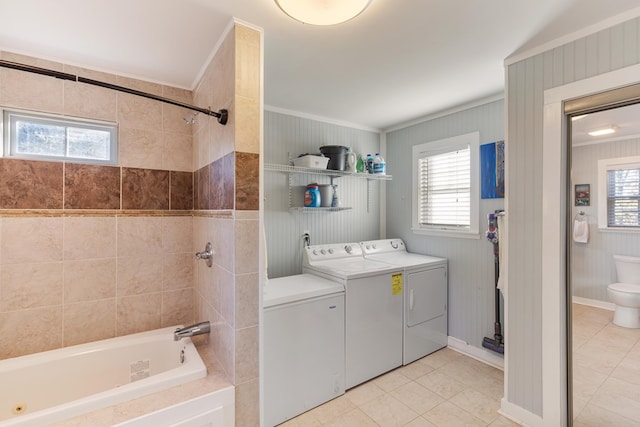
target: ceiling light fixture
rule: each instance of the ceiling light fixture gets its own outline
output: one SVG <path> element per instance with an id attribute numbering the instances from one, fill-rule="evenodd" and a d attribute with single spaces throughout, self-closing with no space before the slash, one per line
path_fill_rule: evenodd
<path id="1" fill-rule="evenodd" d="M 275 0 L 275 2 L 282 11 L 293 19 L 303 23 L 322 26 L 327 25 L 333 25 L 345 22 L 352 19 L 364 11 L 372 0 Z"/>
<path id="2" fill-rule="evenodd" d="M 611 134 L 615 132 L 617 128 L 614 126 L 606 126 L 608 127 L 599 128 L 592 131 L 587 132 L 591 136 L 601 136 Z"/>

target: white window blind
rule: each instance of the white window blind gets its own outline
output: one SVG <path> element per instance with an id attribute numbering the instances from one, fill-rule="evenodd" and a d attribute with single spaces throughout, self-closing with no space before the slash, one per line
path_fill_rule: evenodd
<path id="1" fill-rule="evenodd" d="M 471 221 L 471 193 L 470 146 L 466 148 L 432 155 L 426 155 L 419 159 L 419 207 L 418 220 L 421 225 L 469 229 Z"/>
<path id="2" fill-rule="evenodd" d="M 632 168 L 630 169 L 616 169 L 607 171 L 607 225 L 610 227 L 640 227 L 640 168 Z"/>

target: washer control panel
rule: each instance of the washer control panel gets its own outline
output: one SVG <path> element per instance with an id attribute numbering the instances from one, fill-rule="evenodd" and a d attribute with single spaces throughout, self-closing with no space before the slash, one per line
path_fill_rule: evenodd
<path id="1" fill-rule="evenodd" d="M 359 243 L 364 254 L 369 255 L 382 253 L 397 252 L 406 252 L 406 248 L 404 242 L 400 239 L 384 239 L 386 240 L 365 241 Z"/>
<path id="2" fill-rule="evenodd" d="M 315 245 L 309 246 L 304 248 L 305 257 L 309 262 L 330 260 L 353 257 L 362 258 L 363 254 L 361 246 L 357 243 L 335 243 L 337 244 Z"/>

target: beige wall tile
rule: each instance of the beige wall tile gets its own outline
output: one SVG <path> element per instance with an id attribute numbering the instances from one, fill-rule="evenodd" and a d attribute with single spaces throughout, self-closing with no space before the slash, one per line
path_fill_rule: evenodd
<path id="1" fill-rule="evenodd" d="M 180 253 L 191 252 L 191 248 L 193 240 L 192 229 L 193 231 L 193 221 L 192 217 L 182 216 L 176 217 L 162 217 L 162 224 L 163 249 L 165 253 Z"/>
<path id="2" fill-rule="evenodd" d="M 137 295 L 152 293 L 161 291 L 162 287 L 162 257 L 149 257 L 143 256 L 118 257 L 117 266 L 117 293 L 118 297 Z"/>
<path id="3" fill-rule="evenodd" d="M 118 257 L 134 257 L 145 256 L 150 257 L 162 254 L 162 218 L 158 217 L 123 217 L 117 219 L 118 236 L 117 247 L 118 245 L 117 253 Z"/>
<path id="4" fill-rule="evenodd" d="M 258 271 L 259 248 L 258 240 L 259 232 L 259 222 L 250 220 L 235 220 L 235 258 L 236 262 L 235 271 L 236 274 L 250 273 Z"/>
<path id="5" fill-rule="evenodd" d="M 7 69 L 1 69 L 0 73 L 2 77 L 0 80 L 0 101 L 4 107 L 11 107 L 56 113 L 63 113 L 63 90 L 64 84 L 62 80 L 30 73 Z"/>
<path id="6" fill-rule="evenodd" d="M 161 315 L 162 297 L 159 292 L 154 294 L 147 294 L 121 297 L 117 298 L 117 307 L 116 332 L 117 336 L 125 335 L 160 328 L 161 326 Z"/>
<path id="7" fill-rule="evenodd" d="M 235 67 L 236 65 L 236 96 L 241 96 L 254 99 L 259 99 L 260 95 L 260 45 L 253 42 L 247 42 L 244 38 L 237 41 Z M 248 30 L 246 28 L 240 31 L 246 34 Z"/>
<path id="8" fill-rule="evenodd" d="M 258 378 L 244 383 L 236 385 L 235 390 L 236 398 L 235 416 L 236 426 L 241 427 L 249 427 L 259 425 L 260 414 L 259 395 L 259 383 Z"/>
<path id="9" fill-rule="evenodd" d="M 45 263 L 26 263 L 2 265 L 0 271 L 0 291 L 3 296 L 0 307 L 2 312 L 62 304 L 63 286 L 63 273 L 62 262 L 49 262 Z"/>
<path id="10" fill-rule="evenodd" d="M 162 327 L 178 325 L 187 325 L 193 323 L 194 311 L 193 313 L 194 301 L 193 289 L 186 289 L 163 292 L 162 295 Z"/>
<path id="11" fill-rule="evenodd" d="M 51 306 L 41 308 L 22 310 L 5 313 L 0 313 L 0 335 L 2 339 L 0 343 L 0 359 L 13 357 L 50 350 L 62 346 L 62 306 Z"/>
<path id="12" fill-rule="evenodd" d="M 204 114 L 199 112 L 170 104 L 162 104 L 163 127 L 162 128 L 163 132 L 191 135 L 192 133 L 193 126 L 185 121 L 184 118 L 196 113 L 195 119 L 203 118 Z"/>
<path id="13" fill-rule="evenodd" d="M 64 304 L 86 301 L 98 300 L 108 298 L 112 298 L 116 296 L 116 258 L 73 261 L 64 261 Z"/>
<path id="14" fill-rule="evenodd" d="M 162 108 L 161 103 L 153 100 L 138 96 L 124 93 L 118 93 L 118 121 L 122 129 L 140 129 L 153 131 L 162 130 Z"/>
<path id="15" fill-rule="evenodd" d="M 111 298 L 95 301 L 89 301 L 65 305 L 64 310 L 63 330 L 64 346 L 69 346 L 111 338 L 115 337 L 116 317 L 116 302 L 115 298 Z"/>
<path id="16" fill-rule="evenodd" d="M 163 133 L 156 130 L 142 129 L 138 129 L 127 127 L 120 128 L 119 151 L 119 166 L 152 169 L 163 169 Z"/>
<path id="17" fill-rule="evenodd" d="M 0 264 L 31 262 L 37 260 L 41 262 L 62 261 L 63 233 L 62 218 L 26 218 L 4 218 L 2 224 L 2 247 Z"/>
<path id="18" fill-rule="evenodd" d="M 83 83 L 66 81 L 64 83 L 64 113 L 71 116 L 102 120 L 113 122 L 117 121 L 117 108 L 116 106 L 117 92 L 104 88 Z M 86 101 L 91 99 L 91 103 Z M 99 80 L 104 81 L 101 77 Z"/>
<path id="19" fill-rule="evenodd" d="M 235 342 L 235 371 L 236 385 L 258 377 L 259 371 L 258 367 L 259 353 L 259 335 L 258 326 L 239 329 L 234 330 L 236 335 Z"/>
<path id="20" fill-rule="evenodd" d="M 211 242 L 216 253 L 213 262 L 232 273 L 234 270 L 234 258 L 238 252 L 235 250 L 236 246 L 235 237 L 235 224 L 233 219 L 221 219 L 217 218 L 209 223 L 208 234 L 212 238 Z M 247 256 L 247 253 L 240 252 L 241 257 Z"/>
<path id="21" fill-rule="evenodd" d="M 245 152 L 258 154 L 260 151 L 260 102 L 256 99 L 237 96 L 236 98 L 235 111 L 235 122 L 241 125 L 236 127 L 235 150 Z"/>
<path id="22" fill-rule="evenodd" d="M 250 274 L 235 275 L 235 299 L 234 303 L 235 307 L 235 322 L 234 327 L 238 329 L 258 325 L 259 321 L 259 273 L 250 273 Z"/>
<path id="23" fill-rule="evenodd" d="M 195 258 L 192 252 L 179 254 L 169 254 L 165 255 L 163 265 L 163 281 L 162 290 L 174 290 L 188 288 L 192 288 L 194 282 L 193 265 L 193 261 Z"/>
<path id="24" fill-rule="evenodd" d="M 235 375 L 235 331 L 226 322 L 220 321 L 213 324 L 212 327 L 214 331 L 214 347 L 218 360 L 225 371 L 229 379 L 232 383 L 236 384 Z"/>
<path id="25" fill-rule="evenodd" d="M 162 161 L 163 169 L 177 171 L 192 172 L 193 170 L 192 166 L 193 156 L 192 150 L 193 138 L 191 134 L 185 134 L 164 132 L 162 138 Z"/>
<path id="26" fill-rule="evenodd" d="M 63 219 L 63 256 L 64 260 L 74 260 L 108 258 L 112 258 L 116 256 L 116 218 L 112 217 L 67 217 Z"/>

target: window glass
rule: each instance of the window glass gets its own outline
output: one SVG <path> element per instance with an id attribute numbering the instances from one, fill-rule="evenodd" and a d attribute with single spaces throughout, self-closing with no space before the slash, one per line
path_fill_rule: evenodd
<path id="1" fill-rule="evenodd" d="M 639 210 L 640 192 L 640 169 L 634 168 L 632 169 L 619 169 L 607 171 L 607 179 L 608 183 L 607 196 L 607 225 L 610 227 L 639 227 L 640 209 Z"/>
<path id="2" fill-rule="evenodd" d="M 115 124 L 22 112 L 5 110 L 3 116 L 5 156 L 30 159 L 39 159 L 81 161 L 91 163 L 104 163 L 113 164 L 117 163 L 117 128 Z"/>
<path id="3" fill-rule="evenodd" d="M 479 132 L 449 138 L 413 146 L 413 170 L 414 180 L 412 230 L 420 234 L 447 235 L 454 237 L 478 237 L 479 172 Z"/>

